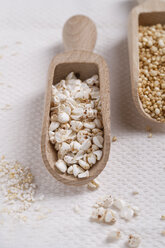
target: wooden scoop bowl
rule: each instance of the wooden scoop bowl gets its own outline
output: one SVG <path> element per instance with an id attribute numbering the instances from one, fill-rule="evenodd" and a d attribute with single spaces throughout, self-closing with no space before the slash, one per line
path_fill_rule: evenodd
<path id="1" fill-rule="evenodd" d="M 128 34 L 129 57 L 130 63 L 130 70 L 131 76 L 132 92 L 134 101 L 137 108 L 140 114 L 141 114 L 145 117 L 157 123 L 162 123 L 160 122 L 159 122 L 144 111 L 141 101 L 139 97 L 138 90 L 139 68 L 139 59 L 138 38 L 138 27 L 139 25 L 148 26 L 154 25 L 159 23 L 161 24 L 165 24 L 165 2 L 164 2 L 160 0 L 148 0 L 136 7 L 131 11 L 129 19 Z"/>
<path id="2" fill-rule="evenodd" d="M 109 157 L 110 147 L 110 97 L 109 74 L 108 68 L 106 63 L 102 57 L 92 52 L 95 45 L 97 36 L 95 24 L 87 17 L 80 15 L 71 17 L 65 24 L 63 31 L 63 39 L 66 52 L 65 52 L 54 57 L 50 65 L 48 76 L 48 80 L 45 103 L 45 107 L 44 112 L 42 133 L 41 142 L 41 148 L 43 160 L 49 172 L 58 180 L 66 184 L 71 185 L 82 185 L 88 183 L 99 175 L 106 165 L 107 161 Z M 62 173 L 54 166 L 57 159 L 57 153 L 54 148 L 54 146 L 50 143 L 48 134 L 48 130 L 50 122 L 50 108 L 52 88 L 52 84 L 55 84 L 66 77 L 72 71 L 79 74 L 81 80 L 85 80 L 95 74 L 99 74 L 100 86 L 100 91 L 102 107 L 102 114 L 104 129 L 104 140 L 103 155 L 100 161 L 97 162 L 89 171 L 90 176 L 88 178 L 80 179 L 76 178 L 71 175 Z"/>

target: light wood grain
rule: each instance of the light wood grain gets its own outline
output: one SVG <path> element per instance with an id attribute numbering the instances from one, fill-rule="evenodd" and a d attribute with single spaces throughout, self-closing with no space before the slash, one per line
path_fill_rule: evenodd
<path id="1" fill-rule="evenodd" d="M 67 26 L 70 26 L 70 22 L 65 24 L 63 34 L 65 46 L 69 51 L 72 47 L 73 50 L 58 55 L 54 57 L 49 67 L 48 80 L 45 103 L 45 108 L 44 112 L 42 133 L 41 142 L 41 148 L 43 160 L 48 170 L 55 178 L 63 183 L 70 185 L 82 185 L 87 183 L 99 175 L 106 165 L 109 156 L 110 148 L 110 96 L 109 73 L 108 68 L 106 63 L 102 57 L 89 51 L 84 51 L 93 49 L 96 41 L 96 34 L 93 27 L 93 23 L 88 17 L 77 16 L 73 17 L 74 23 L 74 32 L 73 45 L 70 35 L 68 35 L 68 31 Z M 55 162 L 57 159 L 57 154 L 53 146 L 49 141 L 48 130 L 50 122 L 50 118 L 49 116 L 50 112 L 51 94 L 52 84 L 57 84 L 60 80 L 65 78 L 70 71 L 74 71 L 75 73 L 79 73 L 81 81 L 88 78 L 95 74 L 99 74 L 100 84 L 100 91 L 102 106 L 102 111 L 104 130 L 104 142 L 103 155 L 100 161 L 97 162 L 90 170 L 90 174 L 89 178 L 80 179 L 76 178 L 71 175 L 61 173 L 58 169 L 54 167 Z M 74 50 L 74 44 L 76 44 L 76 48 L 81 48 L 82 44 L 78 42 L 82 36 L 81 30 L 86 36 L 87 42 L 83 44 L 83 50 Z M 83 29 L 79 30 L 76 35 L 76 23 L 83 25 Z M 89 27 L 92 26 L 91 30 L 91 34 Z M 85 26 L 87 29 L 85 32 Z M 78 37 L 76 39 L 75 35 Z M 84 23 L 86 24 L 84 27 Z"/>
<path id="2" fill-rule="evenodd" d="M 138 27 L 139 25 L 148 26 L 158 24 L 158 23 L 165 24 L 165 2 L 161 0 L 148 0 L 136 7 L 132 10 L 129 17 L 128 36 L 129 57 L 130 65 L 131 80 L 132 88 L 132 93 L 135 104 L 140 114 L 156 123 L 160 123 L 155 119 L 145 112 L 142 106 L 138 93 L 138 89 L 139 69 L 139 59 L 138 38 Z"/>
<path id="3" fill-rule="evenodd" d="M 91 51 L 94 49 L 97 37 L 97 33 L 95 24 L 87 17 L 82 16 L 84 15 L 79 15 L 78 18 L 75 16 L 71 17 L 65 24 L 63 30 L 63 39 L 65 50 L 87 50 Z"/>

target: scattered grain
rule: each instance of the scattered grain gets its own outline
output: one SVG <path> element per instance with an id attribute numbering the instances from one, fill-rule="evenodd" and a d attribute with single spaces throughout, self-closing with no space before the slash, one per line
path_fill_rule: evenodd
<path id="1" fill-rule="evenodd" d="M 5 106 L 1 108 L 0 109 L 1 110 L 8 111 L 6 110 L 11 110 L 12 109 L 10 104 L 5 104 Z"/>
<path id="2" fill-rule="evenodd" d="M 119 240 L 120 237 L 121 239 L 121 231 L 115 228 L 111 229 L 111 231 L 109 233 L 107 238 L 109 242 L 110 241 L 111 242 Z"/>
<path id="3" fill-rule="evenodd" d="M 22 166 L 19 162 L 15 161 L 7 161 L 4 156 L 2 156 L 0 162 L 0 177 L 1 193 L 3 197 L 3 202 L 2 200 L 1 206 L 5 206 L 6 207 L 2 207 L 1 212 L 5 212 L 9 214 L 14 216 L 18 214 L 22 213 L 31 207 L 32 203 L 35 201 L 35 197 L 34 199 L 36 185 L 33 182 L 34 178 L 29 168 L 25 167 Z"/>
<path id="4" fill-rule="evenodd" d="M 133 191 L 132 194 L 135 195 L 139 194 L 139 192 L 137 191 Z"/>
<path id="5" fill-rule="evenodd" d="M 117 141 L 117 137 L 115 136 L 113 136 L 112 141 L 113 142 Z"/>
<path id="6" fill-rule="evenodd" d="M 78 214 L 80 214 L 81 210 L 79 206 L 80 205 L 76 205 L 73 207 L 73 211 Z"/>
<path id="7" fill-rule="evenodd" d="M 148 136 L 148 138 L 152 138 L 152 133 L 149 133 Z"/>
<path id="8" fill-rule="evenodd" d="M 87 187 L 89 188 L 87 189 L 94 190 L 95 190 L 99 188 L 100 186 L 100 184 L 98 180 L 97 179 L 93 179 L 92 181 L 88 183 Z"/>
<path id="9" fill-rule="evenodd" d="M 141 243 L 141 239 L 138 235 L 134 234 L 135 235 L 132 234 L 130 235 L 129 236 L 128 243 L 128 247 L 132 248 L 136 248 L 139 247 L 140 243 Z"/>

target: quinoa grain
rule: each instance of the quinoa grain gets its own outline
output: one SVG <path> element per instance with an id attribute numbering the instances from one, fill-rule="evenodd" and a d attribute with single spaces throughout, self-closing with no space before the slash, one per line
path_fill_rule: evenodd
<path id="1" fill-rule="evenodd" d="M 153 118 L 159 122 L 165 122 L 165 54 L 165 25 L 158 24 L 153 26 L 139 26 L 139 76 L 138 89 L 139 97 L 142 103 L 145 112 Z"/>

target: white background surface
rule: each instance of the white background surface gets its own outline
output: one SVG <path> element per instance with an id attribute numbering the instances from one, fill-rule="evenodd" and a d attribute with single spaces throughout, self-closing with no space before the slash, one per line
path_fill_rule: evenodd
<path id="1" fill-rule="evenodd" d="M 165 248 L 165 239 L 160 233 L 165 227 L 165 222 L 160 220 L 160 216 L 165 213 L 165 136 L 163 132 L 164 127 L 160 125 L 154 126 L 138 114 L 132 100 L 130 84 L 127 41 L 127 20 L 129 11 L 135 6 L 135 1 L 103 0 L 82 0 L 59 0 L 40 0 L 16 1 L 0 0 L 0 46 L 7 45 L 6 49 L 1 49 L 0 53 L 3 57 L 0 61 L 0 82 L 5 84 L 0 86 L 0 108 L 9 103 L 13 109 L 6 111 L 0 110 L 0 152 L 10 158 L 19 160 L 26 166 L 30 167 L 35 177 L 38 187 L 37 192 L 46 195 L 43 203 L 53 211 L 43 220 L 38 221 L 30 214 L 27 223 L 7 221 L 0 227 L 0 248 L 66 248 L 83 248 L 110 247 L 114 248 L 125 247 L 126 235 L 135 232 L 141 235 L 142 241 L 141 248 Z M 63 51 L 62 40 L 62 29 L 65 21 L 71 16 L 77 14 L 86 14 L 97 24 L 98 36 L 95 52 L 102 55 L 107 62 L 110 70 L 111 88 L 111 122 L 112 136 L 116 135 L 118 139 L 111 147 L 110 158 L 106 168 L 99 177 L 101 185 L 98 191 L 91 192 L 85 186 L 78 188 L 66 186 L 56 181 L 46 170 L 42 161 L 40 150 L 40 138 L 45 90 L 48 66 L 53 56 Z M 125 234 L 120 242 L 109 244 L 106 239 L 111 226 L 90 222 L 91 207 L 100 195 L 107 195 L 119 196 L 139 206 L 141 210 L 140 216 L 127 223 L 120 220 L 116 224 Z M 145 128 L 149 124 L 153 129 L 153 137 L 148 140 Z M 73 207 L 79 203 L 83 215 L 74 214 Z M 135 190 L 139 191 L 139 195 L 134 196 L 130 193 Z M 17 45 L 15 41 L 21 41 L 23 45 Z M 17 53 L 16 57 L 11 55 Z"/>

